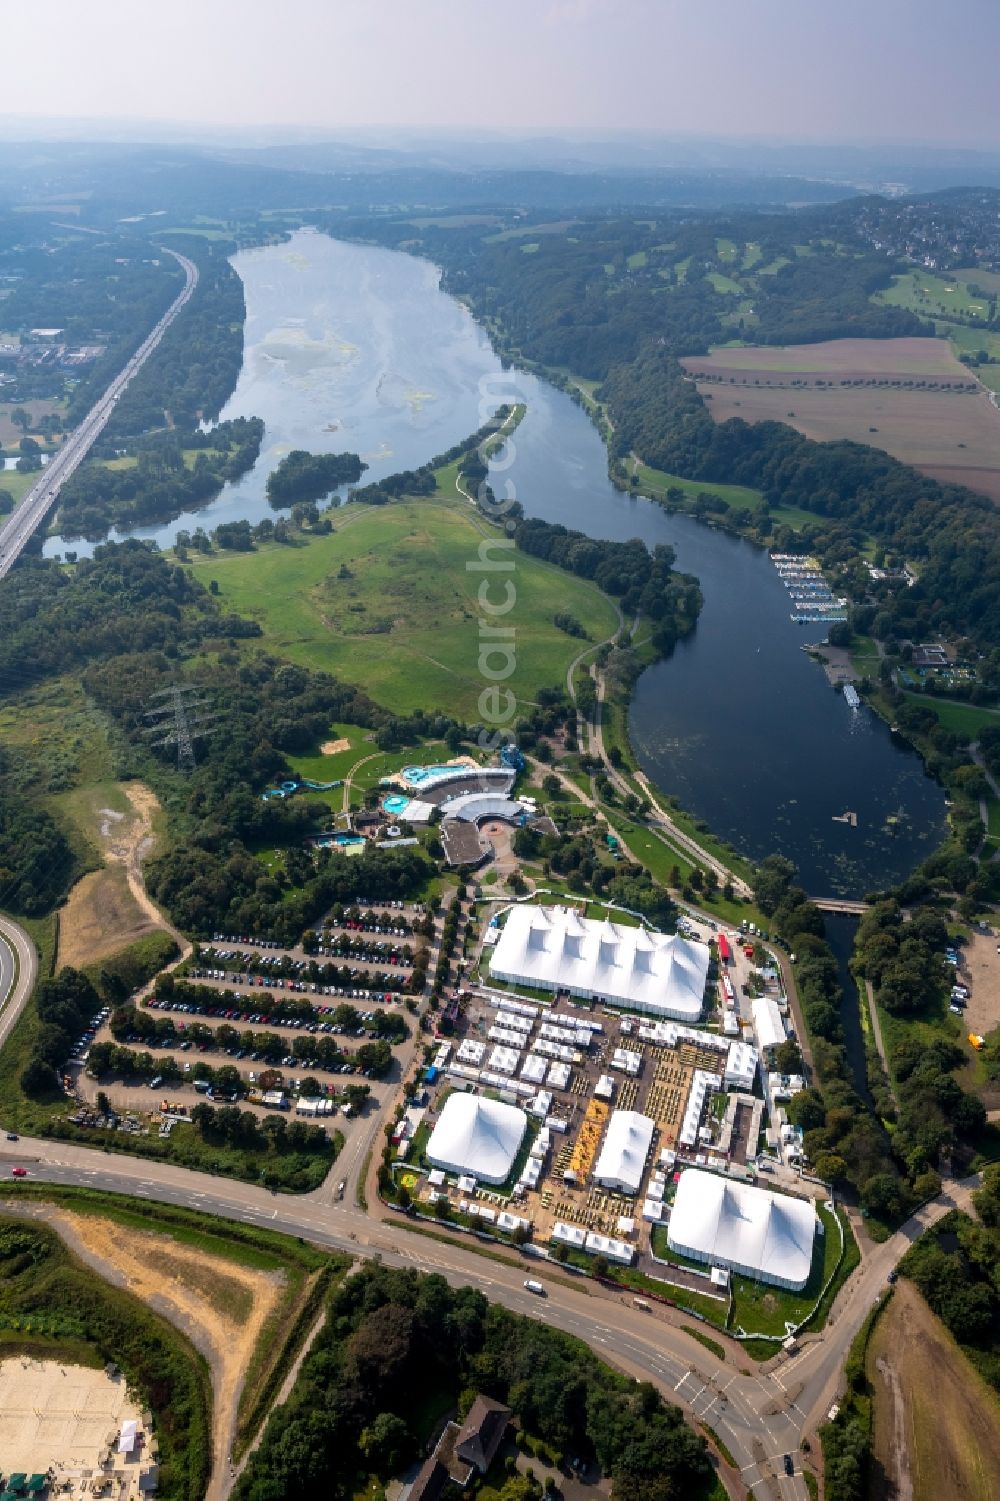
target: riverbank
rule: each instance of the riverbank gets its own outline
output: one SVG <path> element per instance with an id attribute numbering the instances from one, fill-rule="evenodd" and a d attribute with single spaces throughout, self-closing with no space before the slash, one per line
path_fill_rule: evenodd
<path id="1" fill-rule="evenodd" d="M 606 734 L 618 718 L 635 763 L 654 789 L 691 811 L 691 834 L 711 852 L 708 829 L 753 862 L 777 848 L 800 867 L 804 884 L 815 893 L 849 896 L 902 880 L 939 841 L 944 832 L 943 797 L 925 779 L 918 759 L 899 749 L 872 714 L 850 715 L 799 650 L 801 636 L 788 619 L 788 599 L 765 555 L 729 531 L 666 509 L 609 482 L 607 448 L 582 400 L 496 357 L 485 332 L 456 300 L 441 290 L 439 269 L 418 257 L 298 230 L 288 242 L 239 254 L 233 261 L 244 283 L 247 309 L 246 355 L 237 390 L 223 416 L 259 413 L 266 422 L 261 458 L 250 475 L 179 525 L 212 530 L 221 522 L 274 520 L 266 498 L 266 477 L 286 449 L 358 452 L 369 466 L 365 478 L 375 484 L 406 469 L 418 470 L 503 404 L 527 403 L 523 421 L 489 466 L 488 481 L 501 502 L 518 501 L 526 517 L 564 526 L 602 543 L 642 542 L 649 553 L 666 545 L 676 556 L 678 568 L 699 579 L 704 602 L 697 628 L 665 659 L 649 665 L 642 643 L 651 625 L 629 641 L 640 670 L 626 704 L 609 707 Z M 163 549 L 173 546 L 175 527 L 142 532 Z M 857 830 L 831 822 L 847 807 L 859 813 Z M 890 816 L 898 820 L 891 842 L 882 835 Z"/>

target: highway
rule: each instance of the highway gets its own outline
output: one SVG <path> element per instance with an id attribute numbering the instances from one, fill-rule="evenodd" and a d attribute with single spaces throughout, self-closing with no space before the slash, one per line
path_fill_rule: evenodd
<path id="1" fill-rule="evenodd" d="M 116 403 L 130 382 L 157 347 L 166 331 L 191 298 L 198 283 L 198 269 L 192 261 L 175 251 L 160 247 L 179 262 L 185 273 L 184 288 L 100 398 L 50 461 L 24 499 L 0 531 L 0 578 L 5 577 L 57 500 L 61 487 L 77 469 L 112 416 Z"/>
<path id="2" fill-rule="evenodd" d="M 0 1048 L 6 1042 L 34 986 L 37 973 L 37 955 L 34 945 L 23 930 L 8 919 L 0 917 Z"/>
<path id="3" fill-rule="evenodd" d="M 968 1209 L 975 1180 L 946 1184 L 944 1194 L 922 1209 L 884 1244 L 873 1248 L 839 1294 L 823 1332 L 804 1336 L 796 1353 L 758 1366 L 734 1343 L 712 1328 L 711 1334 L 726 1351 L 723 1360 L 684 1331 L 694 1321 L 681 1310 L 636 1309 L 631 1296 L 602 1289 L 589 1279 L 572 1277 L 566 1269 L 513 1250 L 481 1255 L 471 1240 L 428 1227 L 429 1234 L 372 1199 L 368 1214 L 356 1206 L 354 1188 L 370 1147 L 380 1136 L 385 1116 L 380 1112 L 363 1121 L 364 1130 L 354 1132 L 326 1183 L 308 1196 L 279 1195 L 254 1185 L 65 1142 L 38 1140 L 0 1141 L 0 1174 L 8 1178 L 7 1203 L 16 1204 L 17 1182 L 9 1179 L 10 1167 L 24 1165 L 32 1181 L 81 1185 L 164 1202 L 188 1205 L 227 1218 L 282 1231 L 355 1256 L 379 1258 L 387 1264 L 439 1273 L 455 1284 L 476 1286 L 493 1300 L 582 1338 L 602 1357 L 630 1375 L 653 1382 L 666 1397 L 719 1435 L 736 1461 L 736 1470 L 721 1470 L 729 1495 L 743 1498 L 751 1488 L 757 1501 L 806 1501 L 799 1444 L 822 1420 L 838 1393 L 848 1347 L 868 1311 L 885 1292 L 888 1273 L 916 1237 L 953 1207 Z M 31 963 L 22 959 L 7 1008 L 18 1013 L 35 979 Z M 522 1284 L 528 1275 L 544 1280 L 545 1300 L 526 1292 Z M 13 942 L 20 929 L 3 919 L 0 933 Z M 784 1475 L 784 1454 L 792 1455 L 796 1474 Z M 340 1199 L 337 1184 L 346 1178 L 348 1190 Z M 0 1042 L 6 1036 L 0 1011 Z"/>

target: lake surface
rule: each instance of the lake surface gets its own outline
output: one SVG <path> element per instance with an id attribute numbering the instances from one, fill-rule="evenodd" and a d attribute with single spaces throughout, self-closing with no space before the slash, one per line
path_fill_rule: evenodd
<path id="1" fill-rule="evenodd" d="M 261 456 L 253 471 L 204 508 L 164 526 L 135 532 L 170 547 L 178 530 L 275 515 L 265 496 L 266 477 L 287 450 L 358 451 L 370 466 L 366 480 L 418 465 L 475 430 L 502 401 L 524 400 L 529 410 L 492 477 L 496 495 L 519 499 L 527 512 L 599 537 L 670 543 L 681 569 L 698 575 L 706 602 L 696 632 L 670 659 L 647 670 L 638 683 L 629 721 L 636 754 L 650 778 L 747 855 L 758 859 L 777 849 L 795 861 L 812 895 L 853 895 L 900 880 L 941 840 L 945 830 L 944 797 L 915 754 L 896 744 L 884 724 L 865 707 L 853 712 L 799 647 L 822 630 L 791 623 L 789 598 L 765 552 L 737 538 L 617 492 L 608 481 L 605 447 L 587 416 L 567 395 L 523 372 L 504 372 L 484 333 L 464 309 L 438 289 L 438 271 L 426 262 L 381 248 L 346 244 L 303 230 L 287 244 L 243 252 L 233 261 L 245 284 L 247 309 L 244 371 L 222 416 L 259 415 L 267 424 Z M 89 551 L 85 544 L 49 539 L 45 552 Z M 857 813 L 857 829 L 832 820 L 847 810 Z"/>

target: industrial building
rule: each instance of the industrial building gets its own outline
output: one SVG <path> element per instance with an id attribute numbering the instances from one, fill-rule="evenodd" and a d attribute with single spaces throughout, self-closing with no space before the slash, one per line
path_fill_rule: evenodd
<path id="1" fill-rule="evenodd" d="M 494 1100 L 457 1092 L 448 1097 L 427 1145 L 426 1156 L 433 1166 L 449 1172 L 468 1175 L 490 1184 L 501 1184 L 509 1177 L 527 1128 L 527 1116 L 518 1107 Z"/>
<path id="2" fill-rule="evenodd" d="M 490 973 L 495 979 L 589 998 L 660 1017 L 692 1022 L 701 1016 L 710 956 L 707 945 L 622 924 L 583 918 L 571 909 L 557 906 L 544 908 L 525 904 L 511 909 L 490 960 Z"/>
<path id="3" fill-rule="evenodd" d="M 633 1111 L 614 1111 L 611 1115 L 603 1145 L 594 1169 L 594 1179 L 603 1186 L 634 1195 L 639 1190 L 650 1150 L 655 1124 L 652 1119 Z"/>
<path id="4" fill-rule="evenodd" d="M 681 1175 L 669 1220 L 668 1241 L 672 1250 L 698 1261 L 733 1271 L 776 1286 L 800 1292 L 810 1277 L 817 1220 L 812 1202 L 778 1194 L 697 1169 L 687 1169 Z"/>

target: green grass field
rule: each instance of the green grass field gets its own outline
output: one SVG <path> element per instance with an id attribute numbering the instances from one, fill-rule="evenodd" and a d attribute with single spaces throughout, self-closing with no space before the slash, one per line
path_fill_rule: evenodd
<path id="1" fill-rule="evenodd" d="M 890 305 L 904 307 L 921 315 L 946 317 L 953 315 L 968 318 L 983 319 L 988 316 L 989 304 L 985 299 L 972 296 L 965 282 L 956 277 L 940 276 L 920 269 L 894 278 L 892 287 L 874 295 L 874 300 Z"/>
<path id="2" fill-rule="evenodd" d="M 1000 726 L 1000 711 L 981 708 L 954 700 L 947 700 L 924 694 L 906 693 L 906 700 L 923 708 L 929 708 L 936 714 L 941 724 L 950 731 L 967 737 L 969 743 L 975 740 L 982 728 Z"/>
<path id="3" fill-rule="evenodd" d="M 568 666 L 584 644 L 556 628 L 552 617 L 560 610 L 575 616 L 595 643 L 613 634 L 618 620 L 612 604 L 592 585 L 525 554 L 488 547 L 500 539 L 465 504 L 436 498 L 377 507 L 347 506 L 337 513 L 335 533 L 293 546 L 268 545 L 255 552 L 197 557 L 190 566 L 202 581 L 216 580 L 223 604 L 260 622 L 270 650 L 360 685 L 378 701 L 400 712 L 420 708 L 455 712 L 472 721 L 484 717 L 479 695 L 492 687 L 509 688 L 521 703 L 531 703 L 542 686 L 562 686 Z M 484 571 L 476 566 L 482 557 L 514 565 L 510 570 Z M 501 617 L 479 607 L 480 589 L 487 606 L 513 605 Z M 514 631 L 511 638 L 491 638 L 485 633 L 498 627 Z M 513 653 L 514 670 L 505 678 L 509 649 Z"/>
<path id="4" fill-rule="evenodd" d="M 726 295 L 744 296 L 745 289 L 734 279 L 718 272 L 708 272 L 706 278 L 711 284 L 716 292 Z"/>
<path id="5" fill-rule="evenodd" d="M 962 358 L 969 355 L 987 354 L 991 360 L 997 360 L 997 364 L 980 364 L 973 367 L 973 373 L 989 390 L 1000 391 L 1000 335 L 985 328 L 972 327 L 941 320 L 936 325 L 936 330 L 940 336 L 948 338 L 957 357 Z"/>
<path id="6" fill-rule="evenodd" d="M 39 478 L 39 472 L 25 473 L 20 473 L 15 470 L 5 470 L 0 473 L 0 490 L 4 490 L 10 493 L 14 499 L 15 505 L 19 505 L 28 491 Z"/>
<path id="7" fill-rule="evenodd" d="M 655 498 L 665 497 L 668 488 L 679 488 L 687 496 L 693 499 L 700 493 L 710 494 L 723 500 L 728 507 L 735 509 L 751 508 L 756 509 L 761 505 L 763 496 L 758 490 L 738 485 L 718 484 L 694 481 L 656 469 L 640 461 L 635 467 L 634 472 L 643 491 Z"/>

